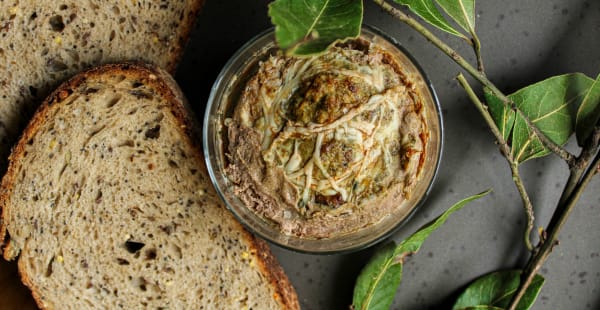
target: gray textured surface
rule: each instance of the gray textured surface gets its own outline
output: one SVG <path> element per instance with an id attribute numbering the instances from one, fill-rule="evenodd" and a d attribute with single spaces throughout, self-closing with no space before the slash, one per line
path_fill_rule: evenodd
<path id="1" fill-rule="evenodd" d="M 495 190 L 490 196 L 471 205 L 451 217 L 448 222 L 425 243 L 421 251 L 407 261 L 403 280 L 394 304 L 393 309 L 448 309 L 462 288 L 479 276 L 494 270 L 522 266 L 527 256 L 521 237 L 525 221 L 518 194 L 511 180 L 507 164 L 499 153 L 487 128 L 454 79 L 459 68 L 412 30 L 388 16 L 369 1 L 365 1 L 365 22 L 377 26 L 402 43 L 419 61 L 431 79 L 441 100 L 445 122 L 445 146 L 440 174 L 428 201 L 402 229 L 391 238 L 401 240 L 461 198 L 490 187 Z M 500 1 L 480 1 L 477 5 L 477 29 L 483 45 L 483 53 L 489 78 L 508 93 L 534 82 L 556 74 L 579 71 L 595 77 L 600 70 L 600 0 L 535 0 L 525 1 Z M 567 223 L 560 237 L 561 242 L 541 271 L 547 280 L 534 309 L 600 309 L 600 181 L 597 177 L 591 184 Z M 245 41 L 271 25 L 267 16 L 267 0 L 225 1 L 208 0 L 192 38 L 177 78 L 200 117 L 211 86 L 224 63 Z M 371 253 L 371 249 L 348 255 L 317 256 L 294 253 L 274 246 L 273 249 L 297 290 L 303 309 L 345 309 L 351 301 L 352 288 L 356 275 Z M 561 191 L 568 172 L 565 165 L 554 156 L 524 164 L 521 169 L 534 203 L 537 207 L 537 226 L 545 226 Z M 454 46 L 464 44 L 441 33 Z M 470 55 L 469 49 L 459 49 L 463 55 Z"/>

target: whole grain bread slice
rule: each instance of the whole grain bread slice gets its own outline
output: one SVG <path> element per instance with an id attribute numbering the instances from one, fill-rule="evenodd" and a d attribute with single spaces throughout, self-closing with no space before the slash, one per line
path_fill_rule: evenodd
<path id="1" fill-rule="evenodd" d="M 173 74 L 203 0 L 154 1 L 150 0 L 109 1 L 103 0 L 63 0 L 59 1 L 3 0 L 0 4 L 0 176 L 4 173 L 10 149 L 33 112 L 45 97 L 63 81 L 84 69 L 100 64 L 134 60 L 154 63 Z"/>
<path id="2" fill-rule="evenodd" d="M 0 186 L 0 206 L 2 210 L 2 225 L 0 233 L 5 239 L 4 257 L 9 260 L 17 258 L 21 276 L 41 308 L 52 309 L 120 308 L 217 309 L 299 309 L 295 291 L 265 243 L 250 235 L 222 205 L 208 179 L 200 150 L 196 127 L 179 88 L 167 73 L 158 68 L 136 64 L 104 65 L 80 74 L 61 86 L 49 96 L 36 113 L 11 155 L 9 168 Z"/>

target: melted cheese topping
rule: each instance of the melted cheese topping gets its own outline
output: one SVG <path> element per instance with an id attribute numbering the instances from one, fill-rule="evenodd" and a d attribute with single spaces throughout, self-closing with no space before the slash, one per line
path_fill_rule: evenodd
<path id="1" fill-rule="evenodd" d="M 244 110 L 240 117 L 242 125 L 253 128 L 261 133 L 261 155 L 268 168 L 282 170 L 286 182 L 293 184 L 297 191 L 296 207 L 300 213 L 309 216 L 314 212 L 335 209 L 345 205 L 357 206 L 377 195 L 383 194 L 388 187 L 405 180 L 401 176 L 407 171 L 407 162 L 421 155 L 425 141 L 421 141 L 421 134 L 425 129 L 425 121 L 417 114 L 421 104 L 414 101 L 414 91 L 396 72 L 393 67 L 377 58 L 368 58 L 364 51 L 350 49 L 334 48 L 322 56 L 309 58 L 293 59 L 282 57 L 272 57 L 262 64 L 257 75 L 269 75 L 279 77 L 260 84 L 255 104 L 260 112 L 259 118 L 251 115 L 251 109 Z M 408 125 L 407 120 L 412 120 L 417 116 L 415 121 Z"/>

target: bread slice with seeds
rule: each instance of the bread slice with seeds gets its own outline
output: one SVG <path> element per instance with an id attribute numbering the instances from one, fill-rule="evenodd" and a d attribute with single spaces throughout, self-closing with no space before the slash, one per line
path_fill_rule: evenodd
<path id="1" fill-rule="evenodd" d="M 35 109 L 44 98 L 63 81 L 82 70 L 99 64 L 132 60 L 154 63 L 173 74 L 203 0 L 152 1 L 148 0 L 111 1 L 101 0 L 64 0 L 58 1 L 2 0 L 0 4 L 0 176 L 5 172 L 6 162 L 10 149 Z"/>
<path id="2" fill-rule="evenodd" d="M 0 234 L 5 237 L 4 258 L 17 259 L 22 279 L 31 290 L 39 306 L 48 309 L 124 308 L 201 309 L 299 309 L 294 289 L 264 242 L 256 239 L 244 229 L 221 204 L 206 174 L 195 124 L 180 92 L 173 79 L 161 69 L 137 64 L 117 64 L 103 66 L 79 74 L 52 93 L 36 113 L 11 155 L 9 169 L 2 181 L 0 199 L 3 220 Z"/>

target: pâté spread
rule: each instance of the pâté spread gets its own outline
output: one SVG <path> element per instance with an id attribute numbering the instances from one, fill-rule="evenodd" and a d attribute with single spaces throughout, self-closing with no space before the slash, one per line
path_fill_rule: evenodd
<path id="1" fill-rule="evenodd" d="M 227 161 L 226 174 L 233 185 L 236 196 L 248 207 L 265 219 L 277 225 L 282 233 L 307 238 L 327 238 L 350 233 L 377 223 L 400 206 L 410 195 L 419 178 L 423 165 L 428 134 L 423 101 L 411 79 L 392 55 L 377 45 L 361 39 L 356 39 L 335 46 L 319 56 L 298 58 L 277 54 L 260 63 L 258 71 L 246 84 L 230 118 L 225 121 L 228 139 L 225 150 Z"/>

